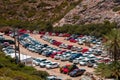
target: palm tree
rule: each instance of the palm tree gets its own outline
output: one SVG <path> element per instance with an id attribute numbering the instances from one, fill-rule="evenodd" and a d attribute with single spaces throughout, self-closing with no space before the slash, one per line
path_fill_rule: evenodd
<path id="1" fill-rule="evenodd" d="M 120 58 L 120 29 L 113 29 L 109 34 L 105 35 L 105 37 L 107 40 L 106 44 L 111 58 L 112 58 L 113 61 L 118 61 Z"/>
<path id="2" fill-rule="evenodd" d="M 112 62 L 112 63 L 108 65 L 111 71 L 111 76 L 115 77 L 117 79 L 115 80 L 120 80 L 119 77 L 120 79 L 120 62 Z"/>
<path id="3" fill-rule="evenodd" d="M 120 74 L 120 61 L 119 63 L 120 57 L 120 29 L 113 29 L 110 33 L 105 36 L 105 37 L 107 40 L 106 45 L 109 52 L 110 56 L 111 57 L 113 61 L 109 64 L 100 64 L 96 70 L 96 74 L 97 73 L 102 77 L 113 77 L 117 79 L 115 80 L 119 80 Z"/>
<path id="4" fill-rule="evenodd" d="M 99 64 L 95 71 L 96 75 L 101 76 L 103 78 L 109 77 L 111 74 L 111 70 L 110 72 L 109 66 L 104 63 L 100 63 L 102 64 Z"/>

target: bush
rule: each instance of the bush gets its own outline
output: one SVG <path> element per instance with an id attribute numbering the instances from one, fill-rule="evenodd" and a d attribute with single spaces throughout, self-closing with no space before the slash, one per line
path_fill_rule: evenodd
<path id="1" fill-rule="evenodd" d="M 116 7 L 114 7 L 113 10 L 115 12 L 120 11 L 120 6 Z"/>
<path id="2" fill-rule="evenodd" d="M 1 62 L 0 64 L 0 68 L 3 68 L 4 66 Z"/>
<path id="3" fill-rule="evenodd" d="M 36 0 L 30 0 L 27 2 L 32 3 L 36 3 L 38 1 Z"/>
<path id="4" fill-rule="evenodd" d="M 47 75 L 48 76 L 50 75 L 45 71 L 34 71 L 32 75 L 36 75 L 42 77 L 44 79 L 46 79 Z"/>
<path id="5" fill-rule="evenodd" d="M 113 23 L 108 22 L 110 21 L 106 21 L 103 23 L 95 24 L 91 23 L 93 24 L 79 25 L 65 25 L 62 27 L 55 27 L 53 28 L 54 32 L 60 32 L 65 33 L 76 34 L 91 35 L 93 36 L 100 37 L 111 31 L 111 29 L 115 28 L 116 26 L 116 25 L 113 21 Z"/>
<path id="6" fill-rule="evenodd" d="M 46 72 L 44 71 L 38 71 L 34 68 L 33 67 L 25 66 L 24 64 L 20 63 L 21 64 L 16 64 L 12 62 L 12 58 L 8 56 L 2 55 L 4 53 L 0 53 L 0 76 L 5 76 L 13 79 L 26 80 L 42 80 L 46 78 L 46 76 L 50 75 Z"/>
<path id="7" fill-rule="evenodd" d="M 26 64 L 20 63 L 19 62 L 18 67 L 22 68 L 26 66 L 24 65 Z"/>

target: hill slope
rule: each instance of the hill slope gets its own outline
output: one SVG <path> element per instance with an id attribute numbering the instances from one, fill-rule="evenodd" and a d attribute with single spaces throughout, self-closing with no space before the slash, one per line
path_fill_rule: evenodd
<path id="1" fill-rule="evenodd" d="M 21 23 L 20 21 L 24 22 L 24 23 L 29 25 L 31 23 L 31 25 L 38 26 L 44 26 L 39 24 L 43 24 L 47 22 L 51 22 L 54 26 L 61 26 L 65 24 L 79 24 L 94 23 L 98 23 L 102 22 L 106 20 L 110 20 L 112 22 L 114 21 L 120 24 L 120 0 L 116 0 L 117 1 L 119 1 L 115 3 L 114 0 L 0 0 L 0 26 L 3 25 L 11 25 L 13 24 L 20 25 L 15 23 Z M 23 24 L 22 26 L 24 26 Z"/>
<path id="2" fill-rule="evenodd" d="M 119 13 L 120 9 L 120 1 L 118 0 L 116 1 L 119 1 L 115 3 L 114 0 L 83 0 L 83 1 L 68 13 L 57 23 L 54 24 L 54 26 L 61 26 L 65 24 L 79 24 L 94 23 L 98 23 L 102 22 L 106 20 L 108 20 L 112 22 L 114 22 L 114 21 L 118 23 L 120 22 L 120 11 Z"/>
<path id="3" fill-rule="evenodd" d="M 35 21 L 42 21 L 44 22 L 49 21 L 53 22 L 57 21 L 62 18 L 62 17 L 79 3 L 82 1 L 80 0 L 0 0 L 0 10 L 1 8 L 0 12 L 1 16 L 0 14 L 0 18 L 7 19 L 16 19 L 20 20 Z"/>

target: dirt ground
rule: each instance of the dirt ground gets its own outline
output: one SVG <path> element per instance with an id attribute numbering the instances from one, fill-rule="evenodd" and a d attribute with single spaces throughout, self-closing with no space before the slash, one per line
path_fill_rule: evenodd
<path id="1" fill-rule="evenodd" d="M 46 57 L 38 54 L 34 52 L 32 52 L 26 49 L 21 45 L 20 46 L 20 51 L 23 55 L 24 54 L 34 57 L 32 58 L 40 58 L 38 57 L 43 58 L 45 58 L 54 62 L 56 62 L 60 63 L 60 67 L 61 66 L 68 64 L 73 64 L 67 61 L 64 62 L 59 60 L 55 60 L 49 57 Z M 61 74 L 59 70 L 59 68 L 53 69 L 46 70 L 48 69 L 44 68 L 40 68 L 39 66 L 35 66 L 36 69 L 39 70 L 47 71 L 50 75 L 55 75 L 59 77 L 63 78 L 63 80 L 68 79 L 75 80 L 79 80 L 81 76 L 73 78 L 68 76 L 67 74 Z M 39 41 L 42 43 L 47 44 L 52 47 L 59 48 L 55 46 L 50 44 L 50 43 L 47 42 L 41 39 L 40 40 L 40 35 L 36 34 L 30 34 L 30 36 Z M 56 40 L 58 40 L 65 43 L 70 44 L 68 43 L 72 44 L 76 44 L 77 47 L 79 45 L 77 43 L 73 43 L 66 41 L 64 41 L 64 38 L 54 37 L 52 37 Z M 82 66 L 78 65 L 79 68 L 83 68 L 86 69 L 87 72 L 91 72 L 92 74 L 94 71 L 94 69 L 93 68 L 89 68 L 85 66 Z M 5 35 L 3 36 L 7 39 L 14 39 L 10 37 Z"/>

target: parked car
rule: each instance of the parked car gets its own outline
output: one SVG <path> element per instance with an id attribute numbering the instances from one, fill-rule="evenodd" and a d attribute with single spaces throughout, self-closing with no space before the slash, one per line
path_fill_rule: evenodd
<path id="1" fill-rule="evenodd" d="M 51 75 L 49 76 L 44 80 L 61 80 L 63 79 L 54 75 Z"/>
<path id="2" fill-rule="evenodd" d="M 83 55 L 80 53 L 75 53 L 71 55 L 69 59 L 69 60 L 71 63 L 74 59 L 79 57 Z"/>
<path id="3" fill-rule="evenodd" d="M 85 57 L 80 56 L 80 57 L 73 60 L 74 65 L 75 64 L 78 64 L 80 60 L 84 59 Z"/>
<path id="4" fill-rule="evenodd" d="M 79 62 L 80 66 L 86 66 L 87 65 L 87 61 L 83 60 L 82 60 L 80 61 Z"/>
<path id="5" fill-rule="evenodd" d="M 74 65 L 68 65 L 70 64 L 63 66 L 60 68 L 60 72 L 66 74 L 68 74 L 75 69 L 79 69 L 78 68 L 77 66 L 73 64 Z"/>
<path id="6" fill-rule="evenodd" d="M 63 54 L 65 55 L 61 55 L 60 58 L 61 61 L 65 61 L 69 60 L 69 59 L 71 55 L 72 54 Z"/>
<path id="7" fill-rule="evenodd" d="M 81 39 L 78 43 L 79 45 L 83 45 L 83 41 Z"/>
<path id="8" fill-rule="evenodd" d="M 38 58 L 34 58 L 33 60 L 33 64 L 36 64 L 34 65 L 39 66 L 40 62 L 48 60 L 46 59 Z"/>
<path id="9" fill-rule="evenodd" d="M 83 74 L 86 70 L 84 69 L 75 69 L 68 74 L 72 77 L 74 77 L 79 76 Z"/>
<path id="10" fill-rule="evenodd" d="M 46 65 L 46 68 L 49 69 L 58 68 L 59 67 L 59 63 L 55 62 L 53 62 L 51 63 Z"/>
<path id="11" fill-rule="evenodd" d="M 62 55 L 63 54 L 56 54 L 54 57 L 55 60 L 59 60 Z"/>
<path id="12" fill-rule="evenodd" d="M 51 64 L 51 61 L 45 60 L 47 61 L 44 61 L 39 64 L 41 68 L 42 66 L 42 68 L 49 64 Z"/>
<path id="13" fill-rule="evenodd" d="M 87 63 L 88 68 L 89 67 L 93 67 L 94 65 L 95 63 L 96 65 L 96 61 L 94 60 L 88 60 Z"/>

